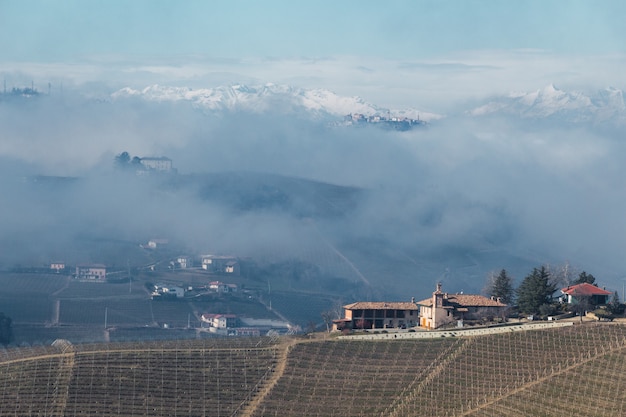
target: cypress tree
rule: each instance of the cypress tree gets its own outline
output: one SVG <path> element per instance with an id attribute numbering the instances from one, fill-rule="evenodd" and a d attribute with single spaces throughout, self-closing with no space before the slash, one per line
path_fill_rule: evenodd
<path id="1" fill-rule="evenodd" d="M 556 290 L 556 286 L 550 282 L 550 274 L 546 267 L 542 266 L 541 268 L 534 268 L 531 274 L 524 278 L 517 290 L 517 294 L 518 306 L 521 312 L 528 314 L 537 314 L 541 306 L 552 302 L 552 295 Z"/>

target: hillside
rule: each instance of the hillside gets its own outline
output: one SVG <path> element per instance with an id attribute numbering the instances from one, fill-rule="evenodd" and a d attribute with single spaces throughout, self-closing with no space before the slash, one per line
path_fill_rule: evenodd
<path id="1" fill-rule="evenodd" d="M 516 332 L 487 336 L 394 341 L 270 339 L 229 339 L 131 344 L 72 345 L 56 342 L 55 346 L 10 349 L 0 352 L 0 416 L 29 415 L 71 415 L 292 416 L 485 416 L 571 415 L 602 416 L 623 415 L 625 410 L 626 360 L 626 325 L 593 323 L 556 329 Z"/>

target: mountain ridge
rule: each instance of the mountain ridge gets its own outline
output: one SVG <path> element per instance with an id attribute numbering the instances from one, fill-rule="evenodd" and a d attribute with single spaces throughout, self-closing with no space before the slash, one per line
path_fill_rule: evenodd
<path id="1" fill-rule="evenodd" d="M 512 92 L 507 95 L 493 98 L 485 103 L 467 111 L 466 114 L 475 117 L 498 115 L 516 116 L 523 119 L 547 119 L 558 118 L 568 122 L 583 123 L 600 123 L 610 121 L 626 123 L 626 107 L 622 90 L 612 87 L 608 87 L 602 90 L 589 94 L 578 91 L 567 91 L 557 88 L 553 83 L 545 87 L 531 92 Z"/>
<path id="2" fill-rule="evenodd" d="M 381 116 L 390 118 L 419 120 L 429 122 L 446 118 L 451 116 L 421 111 L 413 108 L 397 109 L 384 108 L 371 103 L 358 96 L 342 96 L 323 88 L 308 89 L 285 85 L 268 83 L 256 86 L 241 84 L 196 89 L 155 84 L 139 89 L 125 87 L 110 94 L 113 100 L 136 98 L 158 102 L 189 102 L 195 107 L 210 113 L 223 113 L 239 111 L 261 114 L 276 111 L 286 114 L 306 113 L 315 119 L 334 119 L 348 115 L 356 114 L 368 117 Z M 542 88 L 528 92 L 512 92 L 482 100 L 478 104 L 462 112 L 463 115 L 478 118 L 489 116 L 509 116 L 525 119 L 550 120 L 554 119 L 574 123 L 586 123 L 599 124 L 608 122 L 626 125 L 626 105 L 623 91 L 617 88 L 610 87 L 591 93 L 586 93 L 574 90 L 568 91 L 558 88 L 553 83 Z"/>
<path id="3" fill-rule="evenodd" d="M 412 108 L 396 110 L 380 107 L 370 103 L 358 96 L 341 96 L 329 90 L 319 88 L 313 89 L 306 89 L 285 85 L 268 83 L 258 86 L 249 86 L 242 84 L 235 84 L 210 88 L 192 89 L 188 87 L 171 87 L 154 84 L 139 90 L 128 87 L 123 88 L 111 94 L 112 99 L 117 100 L 128 98 L 142 98 L 147 100 L 163 102 L 188 101 L 198 108 L 211 112 L 224 112 L 241 110 L 256 113 L 264 113 L 274 109 L 281 109 L 287 113 L 292 113 L 298 110 L 305 110 L 316 118 L 339 117 L 355 113 L 367 116 L 391 114 L 396 116 L 422 120 L 426 121 L 439 119 L 444 116 L 438 114 L 420 111 Z"/>

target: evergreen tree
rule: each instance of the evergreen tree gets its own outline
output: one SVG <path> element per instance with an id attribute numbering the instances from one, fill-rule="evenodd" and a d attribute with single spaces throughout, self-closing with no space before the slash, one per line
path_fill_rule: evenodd
<path id="1" fill-rule="evenodd" d="M 544 304 L 550 304 L 552 301 L 552 295 L 556 290 L 556 285 L 551 282 L 549 273 L 545 266 L 538 268 L 534 268 L 531 274 L 524 278 L 517 290 L 517 294 L 518 306 L 521 312 L 528 314 L 535 314 L 539 312 L 540 307 Z"/>
<path id="2" fill-rule="evenodd" d="M 487 287 L 487 295 L 491 297 L 500 298 L 501 301 L 506 304 L 510 304 L 513 302 L 514 294 L 514 290 L 512 282 L 512 278 L 508 275 L 505 269 L 502 269 L 498 275 L 492 274 L 489 279 Z"/>
<path id="3" fill-rule="evenodd" d="M 588 274 L 584 271 L 582 271 L 579 275 L 579 277 L 572 283 L 575 285 L 583 283 L 595 284 L 595 278 L 592 274 Z"/>
<path id="4" fill-rule="evenodd" d="M 118 168 L 123 169 L 127 169 L 129 164 L 131 160 L 129 155 L 128 152 L 124 151 L 115 157 L 115 166 Z"/>

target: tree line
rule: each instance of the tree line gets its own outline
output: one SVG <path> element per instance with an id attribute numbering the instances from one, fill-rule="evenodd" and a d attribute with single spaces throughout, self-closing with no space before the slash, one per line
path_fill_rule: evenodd
<path id="1" fill-rule="evenodd" d="M 545 266 L 533 269 L 520 283 L 518 287 L 514 288 L 512 278 L 504 268 L 497 274 L 491 274 L 488 278 L 485 290 L 488 295 L 499 299 L 504 303 L 516 307 L 519 313 L 529 315 L 547 316 L 569 311 L 582 315 L 584 312 L 595 308 L 590 297 L 579 297 L 575 305 L 567 305 L 554 298 L 554 293 L 561 287 L 585 283 L 596 285 L 594 276 L 584 271 L 580 272 L 574 280 L 568 264 L 559 269 L 551 270 Z M 624 306 L 621 302 L 617 290 L 604 310 L 597 310 L 593 312 L 599 317 L 613 317 L 624 313 Z"/>

